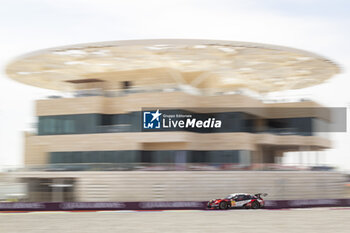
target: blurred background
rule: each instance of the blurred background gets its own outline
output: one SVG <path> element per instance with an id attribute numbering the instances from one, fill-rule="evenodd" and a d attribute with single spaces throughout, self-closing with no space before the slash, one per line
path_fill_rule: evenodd
<path id="1" fill-rule="evenodd" d="M 268 192 L 270 200 L 287 200 L 349 197 L 348 180 L 350 165 L 347 127 L 344 118 L 350 98 L 347 79 L 349 55 L 348 46 L 350 20 L 347 10 L 350 4 L 345 1 L 227 1 L 223 0 L 215 1 L 64 1 L 25 0 L 21 1 L 3 1 L 0 10 L 1 49 L 0 108 L 0 201 L 65 202 L 72 201 L 203 201 L 237 192 Z M 230 122 L 229 126 L 209 133 L 174 130 L 167 132 L 143 132 L 141 111 L 144 107 L 167 110 L 171 109 L 186 110 L 197 108 L 207 109 L 211 116 Z M 340 114 L 324 107 L 344 107 Z M 331 124 L 341 124 L 340 129 L 332 130 Z M 314 108 L 324 108 L 326 113 L 315 112 Z M 138 40 L 127 42 L 112 42 L 122 40 Z M 222 108 L 219 112 L 212 108 Z"/>
<path id="2" fill-rule="evenodd" d="M 350 179 L 349 136 L 347 129 L 348 109 L 350 97 L 348 76 L 350 53 L 348 44 L 350 23 L 349 1 L 297 0 L 171 0 L 127 1 L 105 0 L 0 0 L 0 226 L 0 232 L 159 232 L 230 232 L 234 230 L 240 232 L 349 232 Z M 267 193 L 265 210 L 221 211 L 204 211 L 207 200 L 224 197 L 231 193 Z M 222 122 L 221 128 L 165 128 L 162 120 L 170 124 L 176 114 L 194 116 L 200 120 L 214 119 Z M 160 129 L 147 129 L 148 124 L 159 120 Z M 134 211 L 137 209 L 166 209 L 163 211 Z M 105 210 L 90 213 L 91 209 Z"/>

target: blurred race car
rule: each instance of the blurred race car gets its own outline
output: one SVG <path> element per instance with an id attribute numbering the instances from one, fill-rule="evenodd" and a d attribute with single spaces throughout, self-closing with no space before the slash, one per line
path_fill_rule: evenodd
<path id="1" fill-rule="evenodd" d="M 233 193 L 235 194 L 231 194 L 226 197 L 222 199 L 213 199 L 208 202 L 207 207 L 210 209 L 222 209 L 237 208 L 258 209 L 264 207 L 265 203 L 262 197 L 268 196 L 267 195 L 267 193 L 258 193 L 253 195 L 244 193 Z"/>

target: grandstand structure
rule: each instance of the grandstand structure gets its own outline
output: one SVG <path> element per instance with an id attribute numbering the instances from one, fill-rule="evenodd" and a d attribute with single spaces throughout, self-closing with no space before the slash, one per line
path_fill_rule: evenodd
<path id="1" fill-rule="evenodd" d="M 322 172 L 300 171 L 300 166 L 286 167 L 279 163 L 286 152 L 322 151 L 331 147 L 331 141 L 317 133 L 330 122 L 330 114 L 314 101 L 305 99 L 291 102 L 266 102 L 260 97 L 267 93 L 304 88 L 319 84 L 340 72 L 339 67 L 328 59 L 306 51 L 272 45 L 226 41 L 163 39 L 159 40 L 136 40 L 83 44 L 47 49 L 27 54 L 12 61 L 7 67 L 6 71 L 9 77 L 19 82 L 43 88 L 55 90 L 63 94 L 36 101 L 37 130 L 33 133 L 25 132 L 25 168 L 16 173 L 19 180 L 28 183 L 28 201 L 123 201 L 138 200 L 142 201 L 163 200 L 204 200 L 214 195 L 223 195 L 234 192 L 259 192 L 267 187 L 273 198 L 303 198 L 298 194 L 303 193 L 309 197 L 332 197 L 343 193 L 343 175 L 335 172 L 330 172 L 325 176 Z M 146 113 L 155 114 L 162 113 L 162 120 L 168 115 L 190 115 L 198 120 L 216 119 L 222 123 L 220 127 L 196 128 L 162 127 L 146 128 Z"/>

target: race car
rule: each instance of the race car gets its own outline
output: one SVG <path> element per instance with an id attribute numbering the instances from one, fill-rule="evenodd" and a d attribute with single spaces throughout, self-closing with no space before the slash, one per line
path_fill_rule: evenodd
<path id="1" fill-rule="evenodd" d="M 256 209 L 263 208 L 265 204 L 265 203 L 262 197 L 268 196 L 267 195 L 267 193 L 258 193 L 253 195 L 244 193 L 233 193 L 235 194 L 231 194 L 226 197 L 222 199 L 213 199 L 208 202 L 207 207 L 210 209 L 220 209 L 239 208 Z"/>

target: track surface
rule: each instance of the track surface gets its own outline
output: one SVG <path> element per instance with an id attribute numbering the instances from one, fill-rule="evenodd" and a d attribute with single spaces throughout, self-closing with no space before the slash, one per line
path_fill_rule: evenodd
<path id="1" fill-rule="evenodd" d="M 0 213 L 0 232 L 13 233 L 13 232 L 24 233 L 41 233 L 39 232 L 62 233 L 66 232 L 75 233 L 96 233 L 121 232 L 125 233 L 134 232 L 174 232 L 178 233 L 189 232 L 216 232 L 263 233 L 267 232 L 290 233 L 298 232 L 309 233 L 315 232 L 320 233 L 328 233 L 332 232 L 343 233 L 350 233 L 350 208 L 316 208 L 312 209 L 272 210 L 240 210 L 218 211 L 179 210 L 175 211 L 141 211 L 137 212 L 133 211 L 75 212 L 43 212 L 21 213 Z"/>

